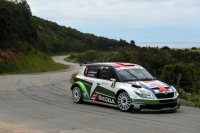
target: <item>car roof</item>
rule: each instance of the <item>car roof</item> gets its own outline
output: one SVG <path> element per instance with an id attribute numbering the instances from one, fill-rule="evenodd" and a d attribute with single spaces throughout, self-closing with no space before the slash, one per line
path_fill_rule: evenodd
<path id="1" fill-rule="evenodd" d="M 91 63 L 87 63 L 83 65 L 90 66 L 101 66 L 102 65 L 107 66 L 118 67 L 131 66 L 139 66 L 141 65 L 131 63 L 121 62 L 107 62 L 93 63 L 89 62 Z"/>

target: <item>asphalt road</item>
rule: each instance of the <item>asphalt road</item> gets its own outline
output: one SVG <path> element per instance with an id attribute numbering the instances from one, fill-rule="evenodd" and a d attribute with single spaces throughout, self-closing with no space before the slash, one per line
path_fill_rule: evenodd
<path id="1" fill-rule="evenodd" d="M 70 87 L 71 87 L 69 80 L 72 74 L 78 71 L 80 67 L 76 64 L 71 63 L 67 63 L 63 61 L 64 56 L 53 57 L 56 62 L 69 64 L 71 67 L 67 70 L 53 72 L 28 74 L 18 75 L 0 76 L 0 133 L 134 133 L 138 132 L 143 133 L 200 133 L 200 109 L 187 107 L 183 107 L 175 113 L 149 113 L 147 114 L 143 113 L 133 114 L 119 111 L 117 108 L 104 106 L 91 104 L 92 103 L 79 104 L 75 104 L 72 100 Z"/>

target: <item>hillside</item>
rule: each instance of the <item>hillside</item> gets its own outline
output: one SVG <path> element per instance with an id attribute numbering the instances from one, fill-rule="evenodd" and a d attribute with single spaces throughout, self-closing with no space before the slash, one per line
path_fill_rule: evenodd
<path id="1" fill-rule="evenodd" d="M 19 47 L 23 49 L 30 48 L 36 48 L 36 49 L 46 53 L 55 53 L 77 51 L 84 51 L 90 49 L 101 50 L 105 50 L 110 51 L 108 50 L 127 49 L 134 48 L 138 47 L 134 44 L 134 40 L 131 44 L 122 39 L 118 40 L 110 39 L 103 37 L 99 37 L 92 34 L 88 34 L 80 32 L 75 29 L 68 27 L 61 26 L 53 22 L 42 19 L 32 15 L 30 8 L 26 0 L 20 0 L 13 2 L 5 0 L 1 0 L 0 17 L 1 23 L 0 28 L 1 34 L 0 39 L 1 43 L 0 48 L 3 49 L 12 49 L 10 48 L 18 49 Z M 20 42 L 25 43 L 26 46 L 22 46 L 22 44 L 19 44 Z"/>
<path id="2" fill-rule="evenodd" d="M 44 20 L 35 16 L 32 18 L 37 26 L 36 31 L 37 29 L 37 36 L 38 34 L 37 42 L 38 42 L 36 46 L 39 50 L 46 52 L 58 53 L 61 52 L 72 52 L 79 51 L 77 52 L 94 49 L 93 50 L 107 51 L 125 49 L 137 49 L 138 47 L 133 43 L 131 44 L 122 39 L 118 40 L 110 39 L 103 37 L 99 37 L 92 34 L 84 33 L 70 27 L 67 27 L 61 26 L 55 23 L 50 21 Z"/>
<path id="3" fill-rule="evenodd" d="M 68 27 L 61 26 L 53 22 L 42 19 L 32 15 L 30 8 L 26 0 L 16 0 L 14 1 L 0 0 L 0 23 L 1 21 L 0 30 L 0 73 L 11 73 L 17 71 L 24 71 L 27 67 L 36 71 L 38 67 L 32 57 L 34 57 L 40 60 L 41 64 L 45 64 L 46 62 L 51 60 L 48 55 L 57 54 L 65 52 L 78 52 L 87 50 L 91 49 L 96 50 L 108 51 L 112 50 L 131 49 L 136 49 L 137 47 L 133 40 L 131 44 L 122 39 L 118 41 L 119 40 L 110 39 L 103 37 L 99 37 L 92 34 L 87 34 Z"/>

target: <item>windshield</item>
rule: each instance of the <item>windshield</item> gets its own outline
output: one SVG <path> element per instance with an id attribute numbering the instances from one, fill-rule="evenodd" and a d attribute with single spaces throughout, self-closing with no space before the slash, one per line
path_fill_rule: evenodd
<path id="1" fill-rule="evenodd" d="M 131 68 L 132 69 L 127 69 L 117 70 L 116 72 L 119 77 L 120 78 L 122 82 L 130 81 L 134 81 L 149 80 L 154 80 L 154 77 L 146 70 L 145 69 Z"/>

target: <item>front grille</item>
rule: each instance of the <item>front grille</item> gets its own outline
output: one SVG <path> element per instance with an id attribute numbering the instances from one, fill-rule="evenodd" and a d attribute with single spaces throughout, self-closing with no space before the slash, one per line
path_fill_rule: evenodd
<path id="1" fill-rule="evenodd" d="M 171 100 L 160 100 L 159 103 L 164 103 L 173 102 L 173 99 L 169 99 Z"/>
<path id="2" fill-rule="evenodd" d="M 154 95 L 159 99 L 172 98 L 174 97 L 174 92 L 170 92 L 172 93 L 158 93 Z"/>
<path id="3" fill-rule="evenodd" d="M 157 87 L 151 89 L 155 90 L 159 90 L 159 88 Z M 171 87 L 165 87 L 163 88 L 169 89 Z"/>
<path id="4" fill-rule="evenodd" d="M 168 104 L 164 104 L 158 105 L 154 105 L 148 104 L 139 106 L 142 108 L 140 109 L 150 109 L 154 110 L 161 109 L 169 107 L 169 108 L 173 108 L 178 105 L 176 104 L 178 103 L 172 103 Z"/>

